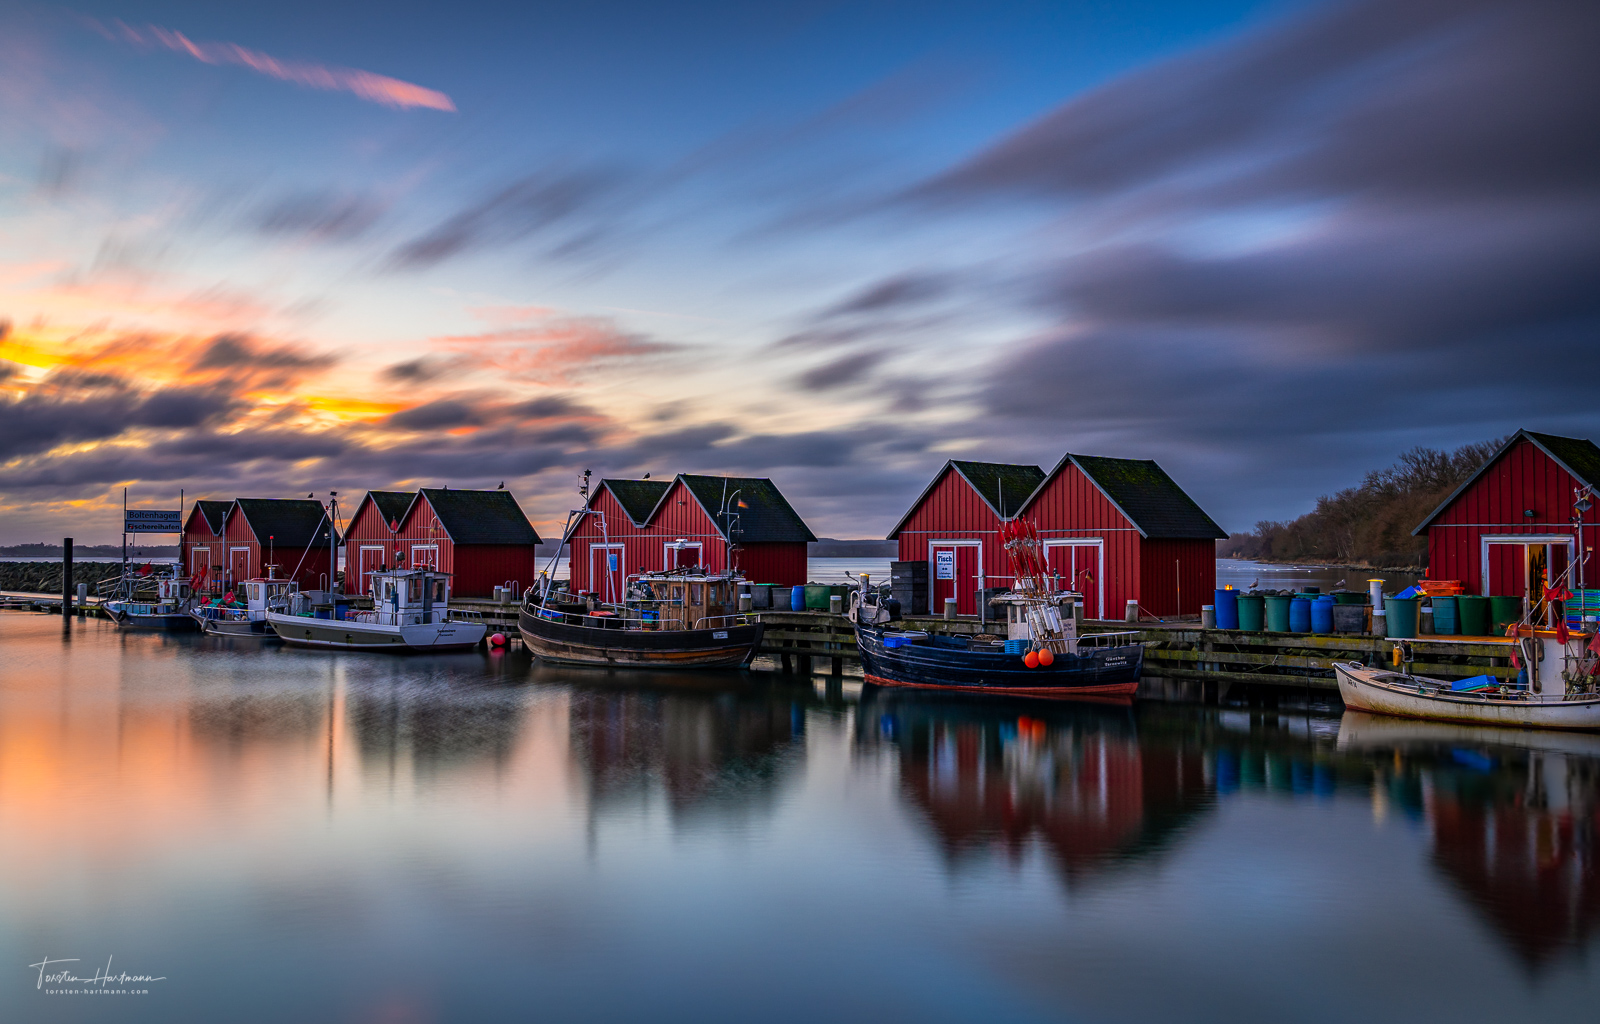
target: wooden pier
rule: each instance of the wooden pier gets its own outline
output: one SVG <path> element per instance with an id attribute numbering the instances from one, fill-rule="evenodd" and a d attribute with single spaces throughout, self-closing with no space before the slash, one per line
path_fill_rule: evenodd
<path id="1" fill-rule="evenodd" d="M 1389 664 L 1395 644 L 1386 638 L 1345 634 L 1323 635 L 1204 630 L 1195 622 L 1166 624 L 1092 620 L 1083 622 L 1082 633 L 1136 632 L 1145 649 L 1145 675 L 1189 681 L 1336 690 L 1333 661 L 1354 661 L 1369 665 Z M 812 675 L 823 662 L 828 674 L 839 675 L 859 662 L 851 626 L 846 617 L 817 611 L 752 613 L 768 626 L 758 653 L 777 659 L 780 671 Z M 1508 663 L 1504 645 L 1433 641 L 1421 638 L 1409 642 L 1415 659 L 1410 668 L 1416 673 L 1449 679 L 1483 674 L 1513 680 L 1518 671 Z M 904 620 L 904 628 L 974 635 L 986 630 L 975 616 L 953 619 L 912 617 Z M 991 633 L 997 628 L 992 620 L 986 626 Z"/>

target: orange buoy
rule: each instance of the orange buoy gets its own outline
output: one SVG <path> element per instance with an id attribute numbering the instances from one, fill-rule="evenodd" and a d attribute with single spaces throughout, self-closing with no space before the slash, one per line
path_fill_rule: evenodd
<path id="1" fill-rule="evenodd" d="M 1038 667 L 1040 661 L 1038 653 L 1030 650 L 1023 658 L 1025 665 L 1030 669 Z"/>
<path id="2" fill-rule="evenodd" d="M 1053 652 L 1047 648 L 1042 648 L 1037 653 L 1039 665 L 1046 667 L 1052 665 L 1054 658 Z"/>

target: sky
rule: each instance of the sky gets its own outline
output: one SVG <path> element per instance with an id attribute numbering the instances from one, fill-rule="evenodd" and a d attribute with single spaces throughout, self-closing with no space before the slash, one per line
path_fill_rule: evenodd
<path id="1" fill-rule="evenodd" d="M 1600 6 L 1535 0 L 1234 0 L 1224 3 L 300 3 L 0 3 L 0 543 L 116 540 L 119 503 L 171 508 L 183 499 L 340 493 L 351 505 L 366 488 L 509 486 L 543 535 L 558 531 L 585 468 L 600 476 L 724 473 L 772 477 L 819 536 L 882 537 L 947 458 L 1055 465 L 1064 452 L 1155 459 L 1229 531 L 1296 515 L 1416 444 L 1447 448 L 1527 428 L 1600 438 L 1600 60 Z"/>

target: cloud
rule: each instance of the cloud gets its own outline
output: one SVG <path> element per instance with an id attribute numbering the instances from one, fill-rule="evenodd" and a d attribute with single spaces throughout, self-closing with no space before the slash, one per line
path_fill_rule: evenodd
<path id="1" fill-rule="evenodd" d="M 206 64 L 241 66 L 270 77 L 315 89 L 347 92 L 368 101 L 400 109 L 423 108 L 452 112 L 457 110 L 451 98 L 442 92 L 367 71 L 296 61 L 286 61 L 228 42 L 194 42 L 180 32 L 152 25 L 136 29 L 120 21 L 114 21 L 114 30 L 93 19 L 84 19 L 86 23 L 109 39 L 129 42 L 139 46 L 162 48 L 191 57 Z"/>
<path id="2" fill-rule="evenodd" d="M 799 375 L 796 382 L 802 389 L 814 392 L 832 390 L 862 382 L 865 376 L 888 357 L 891 353 L 880 349 L 847 355 L 811 369 Z"/>
<path id="3" fill-rule="evenodd" d="M 323 192 L 311 192 L 286 196 L 260 210 L 255 221 L 257 229 L 268 235 L 294 235 L 321 241 L 349 241 L 366 233 L 385 211 L 386 205 L 362 197 Z"/>
<path id="4" fill-rule="evenodd" d="M 1297 494 L 1299 503 L 1416 443 L 1452 444 L 1495 436 L 1522 425 L 1593 434 L 1600 391 L 1591 374 L 1548 374 L 1548 358 L 1587 366 L 1600 350 L 1600 135 L 1599 8 L 1583 3 L 1393 0 L 1335 4 L 1196 51 L 1083 94 L 906 194 L 910 203 L 965 213 L 999 203 L 1020 204 L 1055 218 L 1053 230 L 1035 234 L 1016 279 L 1047 326 L 998 352 L 973 393 L 994 436 L 1050 437 L 1052 447 L 1171 459 L 1204 472 L 1198 494 L 1221 514 Z"/>
<path id="5" fill-rule="evenodd" d="M 472 202 L 425 233 L 400 246 L 391 256 L 391 266 L 402 269 L 429 268 L 447 259 L 477 249 L 517 242 L 536 235 L 548 237 L 550 251 L 576 252 L 595 241 L 602 232 L 597 220 L 605 201 L 615 198 L 623 176 L 614 170 L 586 169 L 573 171 L 548 170 L 533 174 L 501 187 Z"/>
<path id="6" fill-rule="evenodd" d="M 607 318 L 551 316 L 533 323 L 514 323 L 473 334 L 440 336 L 429 339 L 433 344 L 462 353 L 480 365 L 519 380 L 569 385 L 580 374 L 602 365 L 625 361 L 633 362 L 682 351 L 680 346 L 641 334 L 623 331 Z"/>

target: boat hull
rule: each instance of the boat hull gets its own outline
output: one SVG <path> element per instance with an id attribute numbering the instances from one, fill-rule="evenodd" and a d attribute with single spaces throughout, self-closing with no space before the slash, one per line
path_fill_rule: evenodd
<path id="1" fill-rule="evenodd" d="M 1524 729 L 1600 730 L 1600 696 L 1576 700 L 1539 701 L 1444 693 L 1418 693 L 1415 685 L 1398 682 L 1409 678 L 1400 674 L 1349 663 L 1334 662 L 1334 667 L 1343 700 L 1347 708 L 1377 714 L 1434 721 Z"/>
<path id="2" fill-rule="evenodd" d="M 857 626 L 857 640 L 866 681 L 885 686 L 902 686 L 957 692 L 1050 698 L 1128 698 L 1136 693 L 1142 668 L 1142 646 L 1133 645 L 1087 650 L 1081 655 L 1057 655 L 1052 665 L 1028 669 L 1020 656 L 916 644 L 890 648 L 885 645 L 883 628 L 863 625 Z"/>
<path id="3" fill-rule="evenodd" d="M 276 638 L 265 619 L 247 620 L 227 620 L 210 618 L 196 613 L 193 617 L 204 634 L 218 636 L 265 638 L 269 637 Z"/>
<path id="4" fill-rule="evenodd" d="M 487 631 L 485 623 L 456 621 L 398 626 L 365 623 L 354 620 L 319 619 L 299 616 L 268 613 L 266 621 L 275 634 L 286 643 L 295 646 L 329 649 L 394 652 L 459 650 L 474 647 L 482 641 Z"/>
<path id="5" fill-rule="evenodd" d="M 765 629 L 761 623 L 733 625 L 720 629 L 684 630 L 647 630 L 611 629 L 573 625 L 538 616 L 524 606 L 519 615 L 519 632 L 528 651 L 543 661 L 560 664 L 614 667 L 713 669 L 738 668 L 752 659 Z"/>
<path id="6" fill-rule="evenodd" d="M 193 632 L 198 628 L 191 616 L 184 612 L 139 614 L 108 609 L 108 613 L 118 628 L 123 630 L 140 631 Z"/>

